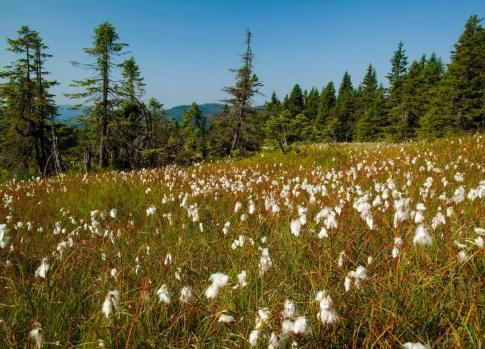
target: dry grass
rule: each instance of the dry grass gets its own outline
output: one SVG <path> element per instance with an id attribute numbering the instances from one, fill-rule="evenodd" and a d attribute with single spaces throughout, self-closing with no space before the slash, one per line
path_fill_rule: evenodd
<path id="1" fill-rule="evenodd" d="M 9 241 L 0 252 L 0 347 L 22 347 L 33 344 L 28 335 L 35 321 L 41 322 L 45 347 L 98 347 L 101 342 L 108 348 L 159 347 L 248 347 L 258 308 L 268 307 L 270 319 L 260 329 L 259 347 L 267 347 L 269 334 L 281 332 L 283 303 L 291 299 L 310 325 L 305 334 L 287 334 L 285 346 L 295 341 L 302 347 L 398 347 L 406 342 L 419 342 L 434 348 L 480 348 L 485 340 L 482 326 L 485 322 L 484 248 L 477 246 L 475 227 L 485 228 L 485 182 L 482 197 L 454 200 L 455 190 L 462 185 L 467 196 L 475 188 L 480 193 L 480 181 L 485 180 L 485 136 L 468 136 L 427 143 L 412 143 L 404 145 L 368 145 L 312 146 L 285 157 L 275 153 L 263 153 L 252 159 L 201 165 L 183 169 L 173 167 L 150 171 L 98 173 L 87 176 L 65 176 L 36 181 L 10 182 L 0 185 L 0 224 L 6 223 Z M 413 239 L 417 225 L 411 217 L 394 228 L 394 202 L 401 196 L 409 199 L 412 212 L 420 202 L 425 205 L 424 222 L 432 237 L 432 245 L 413 245 Z M 321 290 L 328 290 L 340 319 L 337 323 L 324 325 L 316 317 L 320 307 L 314 296 Z M 316 223 L 314 217 L 325 206 L 342 212 L 335 216 L 339 227 L 328 230 L 328 238 L 317 238 L 323 222 Z M 370 205 L 378 194 L 383 201 L 370 209 L 375 227 L 372 231 L 354 207 L 355 201 L 367 192 Z M 229 275 L 229 283 L 213 301 L 204 296 L 210 275 L 218 271 Z M 343 289 L 345 276 L 359 265 L 366 266 L 367 276 L 360 288 Z M 107 318 L 101 311 L 107 292 L 115 289 L 120 292 L 120 307 Z M 298 206 L 306 208 L 307 221 L 298 238 L 290 233 L 290 222 L 299 218 Z M 268 247 L 273 264 L 269 271 L 261 275 L 258 268 L 262 247 Z M 159 304 L 156 291 L 163 283 L 167 285 L 172 297 L 170 305 Z M 178 300 L 181 288 L 186 285 L 193 287 L 194 299 L 186 305 Z M 45 278 L 36 277 L 35 272 L 44 257 L 50 266 Z M 242 269 L 247 272 L 247 287 L 233 289 Z M 395 238 L 400 236 L 403 241 L 398 259 L 391 256 Z M 432 221 L 440 209 L 447 222 L 432 230 Z M 234 322 L 227 324 L 217 323 L 221 313 L 235 316 Z M 232 250 L 231 245 L 241 234 L 247 238 L 244 246 Z M 199 221 L 189 218 L 190 205 L 198 207 Z M 248 214 L 249 200 L 255 203 L 255 213 Z M 155 214 L 148 216 L 146 210 L 151 205 L 157 208 Z M 60 255 L 57 245 L 64 241 L 67 246 Z M 163 261 L 169 252 L 173 263 L 167 266 Z M 337 264 L 342 250 L 345 254 L 342 267 Z M 428 177 L 434 179 L 428 189 L 423 186 Z M 111 208 L 118 210 L 116 219 L 109 216 Z M 223 235 L 223 225 L 230 221 L 227 235 Z M 455 179 L 455 173 L 463 174 L 463 183 Z M 234 212 L 237 201 L 243 205 L 239 212 Z M 272 204 L 279 206 L 279 212 L 271 213 Z M 466 258 L 460 260 L 458 253 L 466 250 Z M 100 210 L 94 221 L 90 213 Z M 459 249 L 454 241 L 466 245 Z"/>

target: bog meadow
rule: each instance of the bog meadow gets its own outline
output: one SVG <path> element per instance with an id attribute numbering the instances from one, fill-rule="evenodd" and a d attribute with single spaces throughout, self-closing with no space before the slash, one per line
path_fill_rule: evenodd
<path id="1" fill-rule="evenodd" d="M 485 343 L 485 55 L 485 30 L 478 15 L 471 15 L 465 23 L 446 64 L 434 53 L 409 60 L 402 41 L 391 56 L 386 88 L 378 79 L 372 63 L 356 87 L 346 71 L 336 91 L 333 81 L 306 91 L 297 84 L 281 100 L 274 91 L 260 106 L 254 102 L 263 88 L 264 72 L 256 73 L 253 32 L 245 31 L 239 68 L 229 70 L 235 83 L 222 89 L 227 96 L 220 104 L 184 106 L 181 116 L 154 98 L 145 98 L 147 85 L 134 55 L 111 22 L 102 22 L 92 30 L 92 45 L 74 54 L 83 57 L 72 63 L 74 69 L 81 69 L 86 78 L 73 80 L 63 96 L 72 100 L 70 118 L 65 118 L 53 92 L 59 85 L 46 70 L 53 54 L 38 30 L 22 25 L 15 36 L 7 38 L 7 51 L 12 59 L 0 72 L 0 348 L 334 348 L 482 348 Z"/>

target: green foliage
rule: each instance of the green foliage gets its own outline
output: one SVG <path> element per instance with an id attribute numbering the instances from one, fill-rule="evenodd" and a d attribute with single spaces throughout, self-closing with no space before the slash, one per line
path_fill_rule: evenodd
<path id="1" fill-rule="evenodd" d="M 205 115 L 200 110 L 197 104 L 193 102 L 189 110 L 184 115 L 181 124 L 181 132 L 184 138 L 185 145 L 184 145 L 186 156 L 189 160 L 205 159 L 207 155 L 207 121 Z"/>

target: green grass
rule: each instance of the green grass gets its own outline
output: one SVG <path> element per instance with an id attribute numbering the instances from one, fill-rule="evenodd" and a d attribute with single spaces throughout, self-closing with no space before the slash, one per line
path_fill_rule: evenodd
<path id="1" fill-rule="evenodd" d="M 72 175 L 36 181 L 8 182 L 0 185 L 0 197 L 13 196 L 12 205 L 0 206 L 0 223 L 8 223 L 9 244 L 0 254 L 0 347 L 26 347 L 31 344 L 28 335 L 35 320 L 42 324 L 45 346 L 96 348 L 100 339 L 109 348 L 209 347 L 249 347 L 248 337 L 255 325 L 255 317 L 260 307 L 268 307 L 271 313 L 270 322 L 261 328 L 260 347 L 267 347 L 267 335 L 281 331 L 281 310 L 286 299 L 291 299 L 311 324 L 311 333 L 289 337 L 304 348 L 343 347 L 395 348 L 406 342 L 420 342 L 435 348 L 480 348 L 485 340 L 483 335 L 485 292 L 484 249 L 466 241 L 477 237 L 472 228 L 485 226 L 485 197 L 456 204 L 439 198 L 444 192 L 449 199 L 461 184 L 468 191 L 485 179 L 485 138 L 481 135 L 399 145 L 365 144 L 336 146 L 309 145 L 284 156 L 276 152 L 266 152 L 247 159 L 182 168 L 172 167 L 149 171 L 96 173 L 87 177 Z M 444 215 L 448 206 L 456 211 L 432 233 L 433 243 L 429 246 L 413 246 L 415 225 L 411 220 L 393 228 L 394 200 L 390 194 L 388 209 L 371 208 L 376 229 L 370 230 L 352 206 L 358 191 L 369 192 L 372 201 L 376 194 L 375 183 L 385 183 L 391 176 L 403 196 L 411 198 L 411 210 L 421 201 L 426 205 L 425 221 L 428 226 L 440 206 Z M 341 206 L 337 229 L 329 230 L 329 237 L 321 240 L 316 237 L 322 224 L 316 224 L 312 217 L 325 206 Z M 340 319 L 336 324 L 324 326 L 316 317 L 319 308 L 314 295 L 322 289 L 328 290 Z M 216 272 L 228 273 L 230 281 L 215 300 L 207 300 L 204 295 L 210 275 Z M 359 289 L 344 290 L 344 276 L 359 265 L 366 265 L 368 278 Z M 101 310 L 107 290 L 118 289 L 121 295 L 121 308 L 107 319 Z M 290 233 L 290 221 L 298 217 L 297 205 L 307 206 L 308 221 L 298 238 Z M 198 204 L 203 233 L 180 205 L 186 193 L 188 204 Z M 268 247 L 273 263 L 271 270 L 260 276 L 258 265 L 261 253 L 258 247 Z M 92 210 L 100 210 L 100 236 L 84 228 Z M 171 305 L 159 304 L 155 290 L 167 283 L 172 295 Z M 328 195 L 316 194 L 314 204 L 301 183 L 326 186 Z M 195 298 L 189 305 L 178 302 L 181 287 L 192 286 Z M 48 258 L 51 268 L 44 279 L 33 276 L 43 257 Z M 230 245 L 240 234 L 253 239 L 255 243 L 233 250 Z M 400 235 L 404 241 L 399 259 L 392 259 L 393 239 Z M 468 259 L 459 262 L 454 240 L 467 244 Z M 265 209 L 265 198 L 271 197 L 279 204 L 280 212 L 276 215 Z M 232 290 L 242 269 L 247 272 L 248 287 Z M 57 244 L 70 236 L 74 244 L 60 256 L 56 251 Z M 247 211 L 249 196 L 256 204 L 256 212 L 241 222 L 240 214 Z M 433 178 L 432 193 L 425 197 L 419 191 L 428 176 Z M 222 312 L 235 316 L 235 322 L 228 324 L 217 323 Z M 64 234 L 53 235 L 56 221 L 66 230 Z M 337 262 L 340 251 L 346 251 L 344 265 L 340 268 Z M 147 217 L 146 210 L 152 204 L 158 209 L 155 215 Z M 464 173 L 464 183 L 458 183 L 453 178 L 456 172 Z M 164 266 L 166 253 L 172 253 L 173 265 Z M 231 222 L 228 236 L 221 231 L 226 221 Z M 108 216 L 112 207 L 119 211 L 116 220 Z M 236 215 L 234 207 L 238 200 L 244 205 Z M 174 277 L 178 267 L 181 271 L 181 282 Z M 109 275 L 112 268 L 118 270 L 116 279 Z M 135 274 L 137 256 L 142 269 Z M 282 191 L 289 191 L 287 200 L 281 196 Z M 368 256 L 375 258 L 371 265 L 367 265 Z M 444 186 L 441 178 L 446 178 L 450 184 Z M 27 222 L 32 222 L 33 229 L 28 230 Z M 164 215 L 170 213 L 172 224 Z"/>

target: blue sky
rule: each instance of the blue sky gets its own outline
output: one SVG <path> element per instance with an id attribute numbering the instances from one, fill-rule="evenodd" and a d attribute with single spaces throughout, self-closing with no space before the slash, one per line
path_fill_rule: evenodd
<path id="1" fill-rule="evenodd" d="M 297 81 L 306 90 L 314 86 L 320 88 L 330 80 L 334 80 L 338 85 L 345 69 L 351 74 L 354 85 L 360 83 L 363 73 L 370 62 L 376 67 L 379 80 L 385 83 L 385 75 L 390 67 L 389 60 L 399 41 L 403 41 L 410 59 L 418 58 L 424 53 L 436 52 L 446 62 L 467 18 L 472 14 L 485 17 L 485 0 L 399 1 L 348 1 L 220 0 L 216 1 L 176 0 L 167 1 L 85 0 L 79 1 L 57 0 L 0 0 L 0 66 L 7 64 L 13 57 L 5 51 L 7 37 L 14 37 L 20 25 L 27 24 L 40 33 L 54 55 L 48 66 L 53 77 L 61 83 L 55 90 L 58 103 L 71 103 L 62 93 L 69 91 L 68 82 L 86 76 L 86 72 L 69 65 L 71 60 L 87 62 L 81 48 L 90 47 L 93 27 L 106 19 L 114 24 L 122 41 L 130 44 L 129 49 L 138 62 L 145 77 L 147 96 L 154 96 L 167 107 L 193 102 L 215 102 L 225 97 L 221 87 L 232 84 L 234 78 L 227 69 L 239 66 L 245 31 L 248 27 L 254 34 L 255 69 L 264 84 L 262 91 L 267 97 L 258 97 L 255 102 L 262 103 L 275 90 L 279 96 L 284 96 Z"/>

